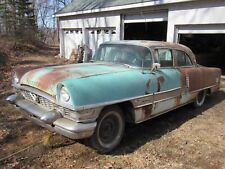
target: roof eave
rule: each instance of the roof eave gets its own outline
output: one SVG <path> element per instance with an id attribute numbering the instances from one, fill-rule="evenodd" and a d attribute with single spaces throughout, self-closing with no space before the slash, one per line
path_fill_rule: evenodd
<path id="1" fill-rule="evenodd" d="M 116 11 L 120 10 L 136 8 L 152 6 L 167 4 L 176 3 L 187 2 L 192 1 L 196 1 L 194 0 L 165 0 L 163 1 L 159 0 L 155 0 L 157 1 L 146 2 L 133 4 L 117 6 L 103 8 L 87 10 L 74 12 L 70 12 L 58 14 L 57 13 L 53 16 L 58 17 L 64 17 L 69 16 L 80 15 L 94 13 L 104 12 L 111 11 Z"/>

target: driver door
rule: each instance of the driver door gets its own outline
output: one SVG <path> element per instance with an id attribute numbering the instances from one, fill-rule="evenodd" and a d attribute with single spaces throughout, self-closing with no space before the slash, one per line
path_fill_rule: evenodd
<path id="1" fill-rule="evenodd" d="M 157 87 L 153 95 L 153 109 L 152 114 L 153 116 L 159 114 L 166 112 L 169 110 L 174 109 L 172 108 L 177 107 L 178 101 L 178 100 L 181 96 L 181 74 L 179 70 L 174 67 L 174 61 L 173 50 L 169 48 L 155 48 L 155 56 L 156 60 L 160 63 L 161 67 L 160 69 L 156 70 L 154 74 L 156 79 Z"/>

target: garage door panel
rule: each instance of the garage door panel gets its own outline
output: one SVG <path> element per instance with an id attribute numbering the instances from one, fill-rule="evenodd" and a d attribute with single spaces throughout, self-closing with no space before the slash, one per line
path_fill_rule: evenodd
<path id="1" fill-rule="evenodd" d="M 117 40 L 118 35 L 117 37 L 116 29 L 114 28 L 101 28 L 97 29 L 89 29 L 89 46 L 91 50 L 92 48 L 92 53 L 94 53 L 97 48 L 98 48 L 101 43 L 108 41 Z"/>
<path id="2" fill-rule="evenodd" d="M 83 36 L 82 34 L 82 30 L 80 29 L 72 29 L 70 30 L 64 30 L 64 37 L 65 53 L 65 57 L 68 59 L 70 59 L 71 54 L 73 50 L 74 49 L 78 48 L 78 45 L 81 45 Z"/>

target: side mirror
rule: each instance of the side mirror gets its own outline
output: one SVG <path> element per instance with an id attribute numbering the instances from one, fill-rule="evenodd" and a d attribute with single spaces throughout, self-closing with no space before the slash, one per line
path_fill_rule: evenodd
<path id="1" fill-rule="evenodd" d="M 155 71 L 161 68 L 159 67 L 162 66 L 158 63 L 153 63 L 152 67 L 152 71 Z"/>

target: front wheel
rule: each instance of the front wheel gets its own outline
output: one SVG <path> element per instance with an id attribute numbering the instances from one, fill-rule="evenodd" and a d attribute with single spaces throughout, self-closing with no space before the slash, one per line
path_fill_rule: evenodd
<path id="1" fill-rule="evenodd" d="M 197 107 L 201 107 L 204 103 L 206 97 L 207 91 L 205 90 L 201 90 L 203 91 L 200 91 L 195 99 L 194 106 Z"/>
<path id="2" fill-rule="evenodd" d="M 90 139 L 89 137 L 89 142 L 93 148 L 94 148 L 103 153 L 106 153 L 112 151 L 120 142 L 123 136 L 125 126 L 124 117 L 124 116 L 120 108 L 116 106 L 112 106 L 114 107 L 111 107 L 104 109 L 97 120 L 97 125 L 94 133 L 92 137 Z"/>

